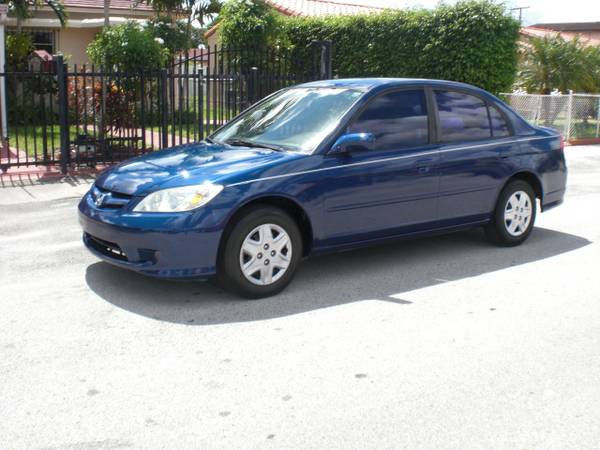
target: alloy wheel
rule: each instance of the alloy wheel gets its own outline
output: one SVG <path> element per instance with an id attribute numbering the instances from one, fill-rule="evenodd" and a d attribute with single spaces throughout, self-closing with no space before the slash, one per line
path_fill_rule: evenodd
<path id="1" fill-rule="evenodd" d="M 292 243 L 289 235 L 281 226 L 269 223 L 260 225 L 255 228 L 247 235 L 242 244 L 239 257 L 240 268 L 245 278 L 253 284 L 263 286 L 269 285 L 274 283 L 284 275 L 290 265 L 292 253 Z"/>
<path id="2" fill-rule="evenodd" d="M 520 190 L 513 193 L 509 198 L 506 204 L 504 212 L 504 222 L 507 232 L 512 236 L 516 237 L 520 236 L 526 232 L 531 221 L 532 215 L 532 201 L 530 197 L 526 192 Z"/>

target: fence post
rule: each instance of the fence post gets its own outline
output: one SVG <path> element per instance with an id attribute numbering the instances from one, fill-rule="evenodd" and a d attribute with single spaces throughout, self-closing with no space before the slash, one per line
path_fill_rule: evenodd
<path id="1" fill-rule="evenodd" d="M 248 106 L 253 104 L 257 101 L 258 67 L 251 67 L 251 70 L 248 82 Z"/>
<path id="2" fill-rule="evenodd" d="M 596 132 L 595 137 L 598 138 L 600 134 L 600 95 L 598 98 L 597 117 Z"/>
<path id="3" fill-rule="evenodd" d="M 162 68 L 160 73 L 161 89 L 161 131 L 162 149 L 168 147 L 168 100 L 167 81 L 168 81 L 167 74 L 168 76 L 167 69 Z"/>
<path id="4" fill-rule="evenodd" d="M 332 79 L 332 57 L 331 53 L 332 45 L 332 40 L 325 40 L 323 41 L 312 41 L 313 44 L 317 46 L 318 54 L 318 68 L 319 72 L 318 75 L 319 79 Z"/>
<path id="5" fill-rule="evenodd" d="M 58 91 L 59 127 L 59 132 L 61 155 L 60 160 L 61 172 L 65 175 L 67 172 L 68 165 L 70 162 L 70 138 L 68 118 L 68 105 L 67 82 L 67 72 L 62 54 L 55 57 Z"/>
<path id="6" fill-rule="evenodd" d="M 572 118 L 573 96 L 573 91 L 569 89 L 569 94 L 567 108 L 567 125 L 566 132 L 565 141 L 569 141 L 570 139 L 572 124 L 571 125 Z"/>
<path id="7" fill-rule="evenodd" d="M 204 73 L 202 67 L 197 71 L 198 81 L 198 103 L 197 107 L 198 109 L 198 140 L 204 139 L 204 86 L 203 79 Z"/>

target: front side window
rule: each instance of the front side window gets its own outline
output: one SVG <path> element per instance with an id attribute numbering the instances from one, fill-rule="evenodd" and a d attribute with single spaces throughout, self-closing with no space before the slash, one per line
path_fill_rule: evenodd
<path id="1" fill-rule="evenodd" d="M 250 110 L 238 119 L 230 123 L 214 134 L 210 138 L 218 142 L 240 142 L 258 146 L 263 145 L 294 151 L 310 153 L 335 129 L 341 118 L 364 93 L 355 89 L 332 88 L 294 88 L 283 91 Z"/>
<path id="2" fill-rule="evenodd" d="M 371 133 L 375 135 L 374 150 L 388 150 L 423 145 L 429 143 L 428 122 L 428 115 L 425 94 L 423 90 L 405 90 L 392 92 L 380 95 L 371 101 L 355 120 L 348 127 L 347 133 Z"/>
<path id="3" fill-rule="evenodd" d="M 488 109 L 486 103 L 478 97 L 461 92 L 436 90 L 435 95 L 439 116 L 439 126 L 441 134 L 440 139 L 443 142 L 455 142 L 476 140 L 490 138 L 491 134 L 490 121 L 488 117 Z"/>

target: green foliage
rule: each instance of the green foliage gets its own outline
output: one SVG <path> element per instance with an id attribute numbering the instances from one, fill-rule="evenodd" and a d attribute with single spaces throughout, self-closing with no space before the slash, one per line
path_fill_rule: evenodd
<path id="1" fill-rule="evenodd" d="M 32 38 L 30 34 L 22 32 L 20 33 L 9 33 L 6 38 L 6 64 L 10 67 L 15 67 L 22 69 L 27 66 L 27 59 L 29 55 L 34 49 Z"/>
<path id="2" fill-rule="evenodd" d="M 333 74 L 339 77 L 412 77 L 445 79 L 470 83 L 495 93 L 511 88 L 514 81 L 517 67 L 517 44 L 519 25 L 507 12 L 504 6 L 485 0 L 460 1 L 452 6 L 443 4 L 432 10 L 391 10 L 378 14 L 353 16 L 305 17 L 292 17 L 283 19 L 283 31 L 292 45 L 294 54 L 301 60 L 310 61 L 314 51 L 311 40 L 331 40 L 333 44 Z"/>
<path id="3" fill-rule="evenodd" d="M 1 2 L 8 4 L 10 12 L 14 14 L 17 20 L 17 28 L 20 33 L 23 20 L 30 18 L 32 15 L 31 10 L 46 6 L 50 8 L 59 20 L 62 26 L 65 26 L 68 16 L 63 3 L 58 0 L 10 0 Z"/>
<path id="4" fill-rule="evenodd" d="M 91 61 L 97 65 L 115 69 L 119 71 L 147 71 L 156 70 L 164 66 L 168 60 L 168 52 L 154 36 L 152 31 L 149 27 L 144 28 L 135 22 L 131 21 L 125 24 L 104 28 L 88 46 L 87 51 Z"/>
<path id="5" fill-rule="evenodd" d="M 231 0 L 223 5 L 219 18 L 219 31 L 220 43 L 224 46 L 237 48 L 247 46 L 250 44 L 257 47 L 266 47 L 274 45 L 278 38 L 281 22 L 272 8 L 263 0 Z"/>
<path id="6" fill-rule="evenodd" d="M 154 38 L 158 38 L 162 44 L 169 50 L 169 57 L 173 57 L 177 53 L 190 48 L 197 48 L 202 42 L 202 35 L 199 29 L 191 27 L 188 29 L 187 22 L 180 20 L 173 22 L 168 16 L 158 16 L 149 20 L 147 25 Z"/>
<path id="7" fill-rule="evenodd" d="M 197 20 L 201 27 L 203 27 L 213 20 L 216 15 L 220 13 L 223 6 L 223 1 L 219 0 L 208 0 L 204 1 L 190 0 L 186 0 L 194 3 L 193 13 L 192 14 L 194 19 Z"/>
<path id="8" fill-rule="evenodd" d="M 600 92 L 600 48 L 587 45 L 578 38 L 567 41 L 559 35 L 540 38 L 531 38 L 522 52 L 517 85 L 532 93 L 548 94 L 556 89 L 564 93 L 570 90 L 581 92 Z"/>

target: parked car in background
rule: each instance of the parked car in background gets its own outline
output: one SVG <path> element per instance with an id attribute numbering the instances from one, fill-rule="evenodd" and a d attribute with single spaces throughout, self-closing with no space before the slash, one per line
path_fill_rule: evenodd
<path id="1" fill-rule="evenodd" d="M 377 243 L 385 240 L 483 225 L 490 240 L 505 247 L 523 243 L 532 231 L 539 201 L 542 212 L 561 203 L 565 192 L 566 168 L 561 137 L 552 130 L 532 126 L 494 96 L 473 86 L 447 81 L 404 79 L 351 79 L 313 82 L 282 90 L 262 100 L 202 142 L 153 153 L 124 162 L 101 174 L 79 205 L 84 244 L 98 257 L 118 266 L 156 277 L 205 279 L 216 276 L 225 287 L 252 299 L 277 294 L 291 281 L 300 260 L 306 256 Z"/>

